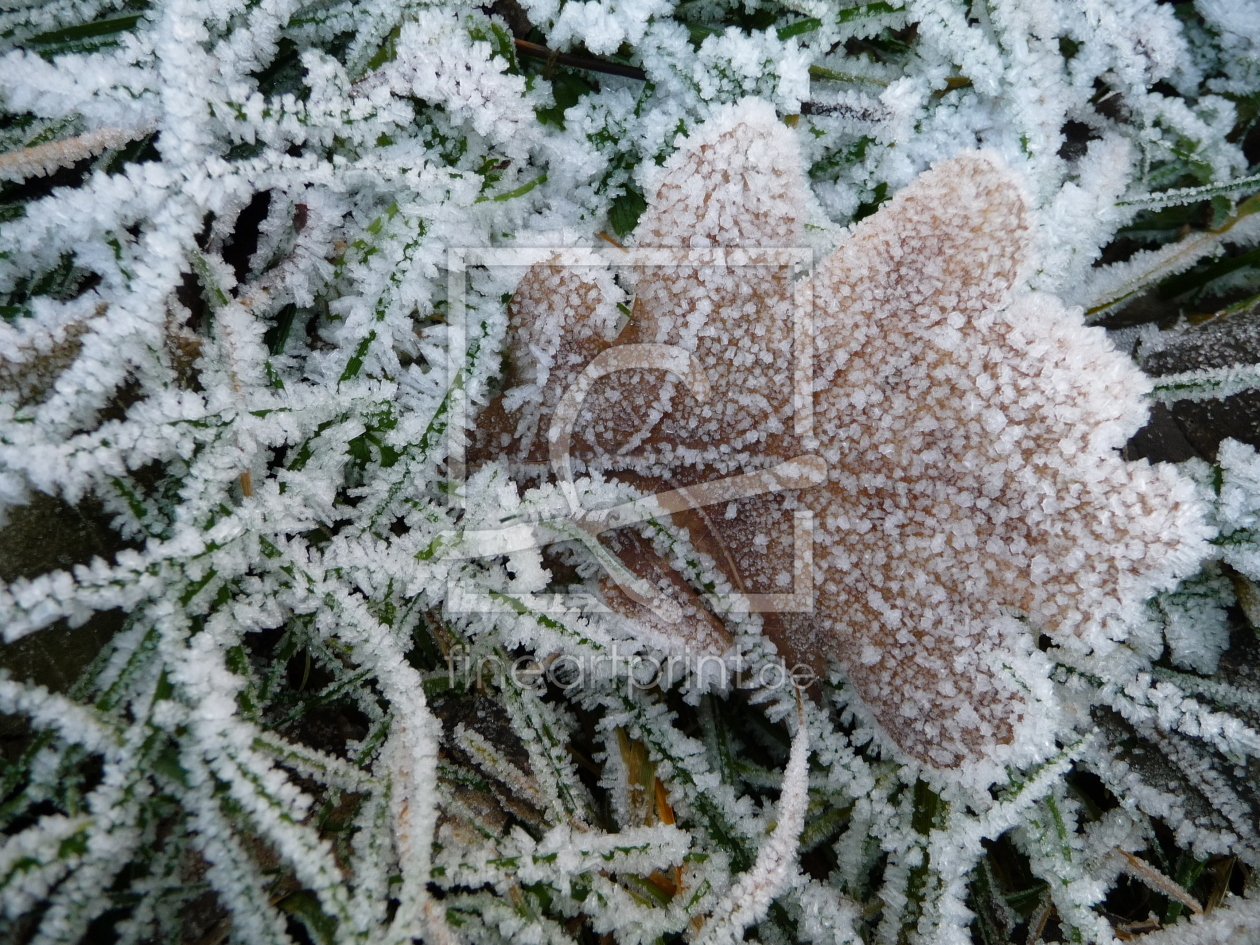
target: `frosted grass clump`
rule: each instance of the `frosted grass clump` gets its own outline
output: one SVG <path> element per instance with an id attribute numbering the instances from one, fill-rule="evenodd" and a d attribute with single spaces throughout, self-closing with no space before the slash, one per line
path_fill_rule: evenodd
<path id="1" fill-rule="evenodd" d="M 44 508 L 108 519 L 117 542 L 100 553 L 32 569 L 4 552 L 0 927 L 14 941 L 462 942 L 619 940 L 878 942 L 1224 940 L 1253 924 L 1260 764 L 1254 455 L 1236 443 L 1189 465 L 1198 498 L 1171 467 L 1141 473 L 1109 453 L 1133 428 L 1148 382 L 1111 352 L 1072 361 L 1087 335 L 1046 291 L 1099 317 L 1141 318 L 1135 298 L 1203 315 L 1247 302 L 1258 205 L 1248 136 L 1259 91 L 1250 23 L 1222 4 L 880 2 L 855 5 L 533 1 L 492 15 L 470 4 L 66 2 L 0 11 L 0 504 L 15 536 Z M 902 327 L 901 363 L 879 360 L 877 327 L 914 314 L 890 305 L 841 328 L 838 295 L 929 264 L 931 239 L 868 277 L 847 272 L 893 238 L 916 198 L 952 207 L 963 179 L 1012 225 L 986 262 L 969 243 L 946 263 L 994 290 L 976 308 L 985 332 L 1064 341 L 1062 365 L 1023 341 L 987 345 L 997 386 L 1019 364 L 1070 401 L 1082 370 L 1112 377 L 1103 435 L 1065 413 L 1049 421 L 1106 480 L 1150 481 L 1112 509 L 1103 533 L 1064 530 L 1061 562 L 1093 540 L 1078 623 L 1048 610 L 1043 581 L 1003 594 L 979 552 L 975 585 L 936 601 L 949 618 L 992 617 L 993 653 L 1033 690 L 994 701 L 988 730 L 932 758 L 922 717 L 897 742 L 887 681 L 907 672 L 879 618 L 856 647 L 817 647 L 813 628 L 779 628 L 737 604 L 742 589 L 784 593 L 787 532 L 754 529 L 741 498 L 708 510 L 747 535 L 766 571 L 757 589 L 664 507 L 605 544 L 570 530 L 567 544 L 474 557 L 460 535 L 564 517 L 572 494 L 544 478 L 522 479 L 481 440 L 505 402 L 538 419 L 555 409 L 559 359 L 582 356 L 580 334 L 539 320 L 525 348 L 548 368 L 519 372 L 521 334 L 508 312 L 589 289 L 595 348 L 632 318 L 706 356 L 752 344 L 738 398 L 703 403 L 683 387 L 633 446 L 656 451 L 654 471 L 697 469 L 710 432 L 732 446 L 713 467 L 765 483 L 751 452 L 803 436 L 788 409 L 804 391 L 774 386 L 793 339 L 756 309 L 810 284 L 771 266 L 742 288 L 723 274 L 573 277 L 471 267 L 453 298 L 450 248 L 539 246 L 553 232 L 582 249 L 613 242 L 801 245 L 832 261 L 817 273 L 819 431 L 834 435 L 814 521 L 854 532 L 853 551 L 928 595 L 941 522 L 967 537 L 966 518 L 934 520 L 915 555 L 897 549 L 882 507 L 845 504 L 877 446 L 841 450 L 836 418 L 892 396 L 876 383 L 840 383 L 845 369 L 951 371 L 969 322 L 920 339 Z M 614 597 L 609 573 L 630 563 L 689 608 L 693 648 L 718 651 L 739 682 L 652 667 L 683 649 L 674 623 Z M 690 141 L 718 141 L 732 104 L 752 95 L 761 132 L 721 159 L 753 183 L 701 225 Z M 575 480 L 587 505 L 633 504 L 645 483 L 593 462 Z M 1254 388 L 1245 365 L 1227 377 L 1161 379 L 1157 395 L 1170 405 Z M 847 622 L 855 578 L 817 555 L 825 619 Z M 1020 712 L 1044 722 L 1035 750 L 1002 758 L 991 736 Z M 825 674 L 805 699 L 776 682 L 793 645 Z M 1195 503 L 1219 525 L 1205 568 L 1150 600 L 1196 557 Z M 31 677 L 25 654 L 41 643 L 79 676 L 71 688 Z M 979 444 L 1012 429 L 973 404 Z M 1134 568 L 1098 549 L 1135 530 Z M 925 457 L 871 459 L 923 464 L 922 486 L 946 491 Z M 473 469 L 461 471 L 449 448 L 467 430 Z M 964 753 L 984 770 L 966 779 L 948 765 Z M 818 468 L 803 462 L 774 474 L 804 481 Z M 1062 510 L 1029 506 L 1052 533 Z M 588 443 L 614 456 L 609 429 Z M 708 303 L 722 320 L 687 318 Z"/>

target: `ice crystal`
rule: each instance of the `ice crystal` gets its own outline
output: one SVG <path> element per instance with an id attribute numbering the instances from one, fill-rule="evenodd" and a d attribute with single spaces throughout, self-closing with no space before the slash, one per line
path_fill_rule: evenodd
<path id="1" fill-rule="evenodd" d="M 939 162 L 846 236 L 812 276 L 812 335 L 793 338 L 801 291 L 787 269 L 757 264 L 647 269 L 638 275 L 631 322 L 615 337 L 618 294 L 605 273 L 541 267 L 527 276 L 513 303 L 511 355 L 518 387 L 507 391 L 504 413 L 490 412 L 488 440 L 527 459 L 537 452 L 557 406 L 599 356 L 605 361 L 623 345 L 673 345 L 688 352 L 707 389 L 699 394 L 673 375 L 637 367 L 604 375 L 585 395 L 570 448 L 591 469 L 615 471 L 650 494 L 708 483 L 717 477 L 810 455 L 826 463 L 826 483 L 730 501 L 723 512 L 693 511 L 685 519 L 692 542 L 727 568 L 727 576 L 745 593 L 768 594 L 794 581 L 793 512 L 812 514 L 814 607 L 806 613 L 766 613 L 766 630 L 788 659 L 824 671 L 826 658 L 838 658 L 864 703 L 900 749 L 937 767 L 952 767 L 1018 740 L 1031 712 L 1019 672 L 1038 672 L 1019 650 L 1014 614 L 1066 645 L 1103 648 L 1123 636 L 1147 597 L 1196 569 L 1208 534 L 1193 488 L 1172 467 L 1124 462 L 1116 452 L 1147 416 L 1142 395 L 1150 386 L 1133 364 L 1053 297 L 1025 289 L 1031 226 L 1023 187 L 998 156 L 980 151 Z M 806 202 L 799 159 L 767 103 L 751 99 L 721 112 L 686 141 L 666 166 L 636 235 L 638 247 L 757 249 L 801 244 Z M 667 586 L 640 544 L 624 538 L 614 544 L 630 566 L 653 585 Z M 682 622 L 697 644 L 703 620 L 693 615 Z M 808 341 L 813 356 L 802 370 L 799 350 Z"/>

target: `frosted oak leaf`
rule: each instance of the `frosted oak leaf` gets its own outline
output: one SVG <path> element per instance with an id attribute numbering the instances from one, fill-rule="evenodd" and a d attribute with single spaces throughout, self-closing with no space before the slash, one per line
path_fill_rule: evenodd
<path id="1" fill-rule="evenodd" d="M 505 395 L 482 413 L 476 453 L 513 460 L 519 470 L 547 468 L 552 421 L 570 389 L 595 360 L 624 345 L 672 346 L 689 354 L 692 379 L 666 370 L 630 368 L 587 379 L 565 443 L 574 470 L 595 470 L 654 494 L 707 486 L 804 456 L 826 464 L 821 483 L 675 510 L 674 519 L 741 594 L 775 594 L 800 579 L 796 529 L 804 511 L 812 516 L 811 609 L 763 614 L 764 630 L 790 665 L 837 660 L 871 716 L 900 750 L 936 768 L 953 768 L 1020 740 L 1034 727 L 1033 699 L 1011 674 L 1011 639 L 1035 629 L 1062 643 L 1087 648 L 1117 637 L 1146 598 L 1197 567 L 1207 535 L 1192 488 L 1172 467 L 1124 462 L 1117 451 L 1144 421 L 1148 382 L 1131 361 L 1056 299 L 1021 287 L 1032 244 L 1030 215 L 1020 181 L 994 153 L 968 152 L 933 166 L 860 224 L 812 274 L 812 335 L 805 350 L 793 330 L 802 287 L 786 266 L 724 264 L 638 267 L 630 321 L 618 324 L 619 289 L 608 269 L 538 264 L 526 274 L 511 304 Z M 764 101 L 745 100 L 700 127 L 668 162 L 635 235 L 638 248 L 748 249 L 801 246 L 807 195 L 795 140 Z M 654 630 L 683 635 L 696 649 L 720 649 L 727 638 L 721 623 L 636 530 L 627 528 L 602 537 L 628 568 L 680 603 L 685 617 L 672 626 L 608 579 L 600 587 L 612 608 Z"/>

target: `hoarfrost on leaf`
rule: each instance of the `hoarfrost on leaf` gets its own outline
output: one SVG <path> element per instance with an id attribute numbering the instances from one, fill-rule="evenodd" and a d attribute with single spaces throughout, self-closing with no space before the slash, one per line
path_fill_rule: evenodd
<path id="1" fill-rule="evenodd" d="M 735 500 L 735 516 L 680 515 L 696 548 L 729 568 L 727 576 L 746 594 L 765 594 L 794 575 L 793 511 L 806 509 L 813 520 L 813 606 L 804 613 L 763 613 L 764 627 L 790 665 L 809 664 L 821 676 L 827 658 L 838 658 L 865 706 L 899 749 L 937 768 L 988 760 L 1000 744 L 1025 763 L 1048 750 L 1044 666 L 1009 615 L 1013 609 L 1070 649 L 1107 649 L 1124 636 L 1146 598 L 1196 570 L 1209 535 L 1194 489 L 1171 468 L 1124 462 L 1113 453 L 1145 420 L 1147 382 L 1133 364 L 1052 297 L 1025 290 L 1031 230 L 1023 187 L 998 156 L 980 151 L 937 164 L 849 234 L 813 275 L 810 338 L 792 338 L 799 288 L 764 261 L 640 272 L 631 320 L 614 342 L 609 336 L 608 293 L 597 277 L 536 269 L 513 299 L 510 351 L 516 376 L 543 389 L 522 398 L 512 389 L 483 419 L 483 450 L 535 462 L 565 391 L 584 390 L 565 461 L 614 472 L 647 493 L 699 487 L 717 476 L 813 454 L 828 469 L 825 484 Z M 799 161 L 767 103 L 750 99 L 722 111 L 688 139 L 667 163 L 637 232 L 637 246 L 736 249 L 799 245 L 806 202 Z M 587 390 L 586 367 L 645 345 L 676 345 L 708 379 L 704 393 L 640 367 L 604 374 Z M 641 541 L 613 538 L 613 547 L 644 579 L 656 572 Z M 813 358 L 802 374 L 801 345 L 807 341 Z M 604 593 L 617 610 L 619 591 Z"/>

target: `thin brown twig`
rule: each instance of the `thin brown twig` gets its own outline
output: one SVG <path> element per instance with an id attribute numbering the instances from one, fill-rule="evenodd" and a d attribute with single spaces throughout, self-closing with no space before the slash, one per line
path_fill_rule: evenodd
<path id="1" fill-rule="evenodd" d="M 1203 906 L 1179 884 L 1143 860 L 1126 851 L 1117 849 L 1124 861 L 1123 869 L 1129 876 L 1142 882 L 1150 888 L 1182 904 L 1196 914 L 1204 914 Z"/>
<path id="2" fill-rule="evenodd" d="M 643 81 L 647 79 L 645 71 L 639 67 L 597 59 L 577 56 L 550 49 L 544 46 L 515 37 L 514 42 L 518 55 L 547 61 L 550 66 L 559 65 L 589 71 L 604 73 Z"/>
<path id="3" fill-rule="evenodd" d="M 620 250 L 624 252 L 627 251 L 625 246 L 607 232 L 602 231 L 596 234 L 596 235 Z"/>
<path id="4" fill-rule="evenodd" d="M 1028 945 L 1039 945 L 1042 941 L 1042 934 L 1055 907 L 1047 891 L 1042 897 L 1029 921 L 1028 935 L 1026 941 Z"/>

